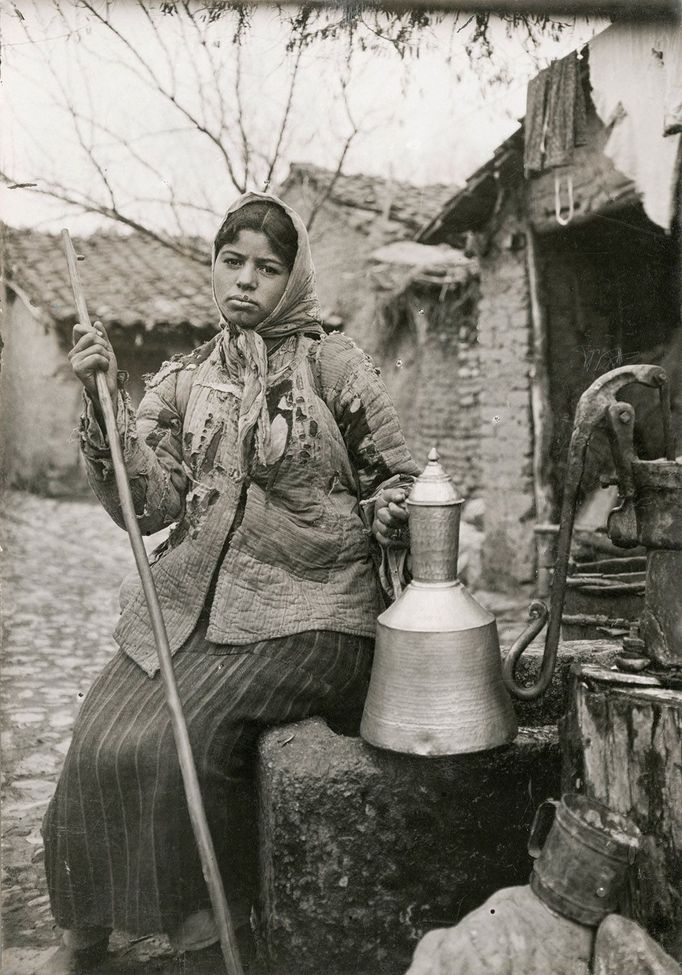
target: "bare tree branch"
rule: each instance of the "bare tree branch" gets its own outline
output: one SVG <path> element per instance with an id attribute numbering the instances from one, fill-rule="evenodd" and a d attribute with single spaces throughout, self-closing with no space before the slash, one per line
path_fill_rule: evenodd
<path id="1" fill-rule="evenodd" d="M 323 193 L 314 201 L 307 219 L 306 226 L 310 234 L 316 217 L 324 205 L 331 197 L 341 174 L 346 157 L 352 143 L 358 134 L 359 128 L 353 117 L 349 102 L 347 89 L 348 85 L 348 77 L 341 81 L 342 96 L 347 116 L 351 127 L 350 132 L 343 145 L 336 168 Z"/>
<path id="2" fill-rule="evenodd" d="M 108 0 L 33 0 L 37 16 L 23 25 L 27 42 L 42 52 L 39 26 L 46 37 L 63 27 L 65 36 L 75 37 L 72 56 L 65 63 L 45 52 L 42 64 L 50 79 L 44 92 L 68 121 L 69 137 L 60 136 L 79 178 L 62 176 L 53 153 L 48 153 L 26 123 L 21 127 L 35 145 L 37 162 L 23 161 L 21 166 L 5 167 L 28 173 L 32 177 L 14 181 L 7 173 L 0 175 L 7 183 L 29 184 L 25 189 L 83 213 L 90 213 L 136 231 L 186 257 L 205 264 L 206 252 L 191 241 L 189 228 L 205 226 L 208 218 L 220 219 L 222 182 L 242 193 L 252 186 L 271 185 L 283 160 L 298 105 L 298 83 L 305 67 L 306 31 L 283 37 L 277 77 L 285 65 L 286 81 L 266 100 L 270 112 L 277 105 L 274 122 L 261 111 L 264 100 L 258 93 L 258 111 L 249 111 L 252 91 L 252 69 L 241 34 L 234 44 L 214 36 L 208 19 L 202 23 L 193 0 L 177 0 L 172 35 L 161 36 L 161 22 L 149 0 L 136 0 L 137 21 L 118 19 L 118 6 Z M 157 97 L 158 129 L 137 132 L 136 118 L 128 135 L 129 116 L 123 121 L 117 111 L 103 110 L 96 84 L 88 85 L 92 59 L 108 73 L 108 65 L 127 73 L 122 90 L 128 92 L 128 83 Z M 217 148 L 220 170 L 218 195 L 213 159 L 204 180 L 201 160 L 193 169 L 186 184 L 175 185 L 168 160 L 154 140 L 171 133 L 198 134 L 200 152 L 210 146 Z M 351 130 L 345 139 L 340 139 L 338 165 L 322 199 L 316 201 L 312 218 L 332 192 L 352 142 L 360 130 L 351 113 L 345 79 L 341 90 Z M 324 16 L 317 12 L 313 19 L 324 38 Z M 330 31 L 339 27 L 325 14 Z M 17 52 L 17 58 L 27 59 L 29 50 Z M 180 125 L 168 125 L 174 113 Z M 46 8 L 55 13 L 49 18 L 42 16 Z"/>
<path id="3" fill-rule="evenodd" d="M 270 185 L 275 167 L 278 161 L 282 144 L 289 119 L 293 102 L 294 94 L 303 52 L 303 45 L 299 43 L 291 75 L 287 99 L 278 135 L 271 158 L 265 182 L 266 189 Z"/>
<path id="4" fill-rule="evenodd" d="M 144 0 L 138 0 L 138 6 L 144 15 L 151 28 L 154 32 L 160 47 L 165 55 L 166 63 L 171 81 L 170 93 L 175 96 L 177 92 L 177 83 L 175 71 L 175 61 L 165 42 L 162 31 L 158 31 Z"/>
<path id="5" fill-rule="evenodd" d="M 162 234 L 113 208 L 102 204 L 98 201 L 84 194 L 79 197 L 78 193 L 58 183 L 51 183 L 43 187 L 37 186 L 26 191 L 67 203 L 85 213 L 96 213 L 122 224 L 156 242 L 185 257 L 204 265 L 211 262 L 203 250 L 190 242 Z M 0 169 L 0 180 L 9 186 L 21 182 Z"/>
<path id="6" fill-rule="evenodd" d="M 102 16 L 90 0 L 80 0 L 81 5 L 101 24 L 109 30 L 114 36 L 118 38 L 141 66 L 150 79 L 155 90 L 166 100 L 171 104 L 195 126 L 197 130 L 207 136 L 220 152 L 233 185 L 241 192 L 245 192 L 245 186 L 237 177 L 230 157 L 223 142 L 215 133 L 179 101 L 175 94 L 167 90 L 162 82 L 141 55 L 133 43 L 118 30 L 107 17 Z"/>
<path id="7" fill-rule="evenodd" d="M 241 138 L 244 170 L 244 184 L 248 185 L 250 174 L 250 163 L 251 161 L 249 143 L 245 127 L 245 117 L 241 91 L 242 67 L 241 46 L 237 44 L 236 51 L 235 82 L 235 95 L 237 111 L 237 122 L 239 129 Z"/>

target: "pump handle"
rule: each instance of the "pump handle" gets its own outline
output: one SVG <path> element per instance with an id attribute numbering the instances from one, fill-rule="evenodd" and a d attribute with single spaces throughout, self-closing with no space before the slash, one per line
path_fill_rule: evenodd
<path id="1" fill-rule="evenodd" d="M 546 692 L 555 669 L 564 601 L 572 535 L 579 489 L 583 474 L 587 447 L 596 425 L 607 416 L 619 392 L 628 385 L 635 383 L 660 389 L 666 455 L 673 449 L 670 436 L 669 389 L 667 374 L 659 365 L 626 365 L 610 371 L 600 377 L 581 395 L 576 410 L 574 426 L 569 447 L 555 563 L 549 610 L 540 600 L 532 603 L 529 612 L 529 624 L 512 646 L 503 663 L 503 680 L 509 692 L 520 700 L 534 700 Z M 518 682 L 515 673 L 517 663 L 528 646 L 549 619 L 542 662 L 537 680 L 528 687 Z"/>

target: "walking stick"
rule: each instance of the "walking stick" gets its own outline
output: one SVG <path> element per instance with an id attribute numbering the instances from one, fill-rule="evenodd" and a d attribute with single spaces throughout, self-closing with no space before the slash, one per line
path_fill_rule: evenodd
<path id="1" fill-rule="evenodd" d="M 96 375 L 97 391 L 105 423 L 123 517 L 144 591 L 157 649 L 167 706 L 169 711 L 190 817 L 198 848 L 203 872 L 219 932 L 221 948 L 228 975 L 243 975 L 234 930 L 206 817 L 186 723 L 176 683 L 166 629 L 140 529 L 137 520 L 126 471 L 112 403 L 104 372 L 99 370 Z M 68 230 L 63 229 L 62 236 L 75 303 L 80 323 L 92 329 L 77 269 L 77 259 Z"/>

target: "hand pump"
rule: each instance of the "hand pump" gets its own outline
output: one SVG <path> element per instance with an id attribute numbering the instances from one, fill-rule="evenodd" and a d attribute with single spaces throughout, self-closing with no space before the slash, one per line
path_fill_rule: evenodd
<path id="1" fill-rule="evenodd" d="M 112 403 L 104 373 L 100 370 L 96 375 L 97 391 L 105 423 L 123 517 L 144 591 L 158 654 L 166 701 L 169 712 L 191 821 L 200 857 L 202 868 L 219 933 L 221 947 L 228 975 L 243 975 L 233 927 L 214 848 L 207 822 L 186 723 L 177 688 L 165 625 L 137 518 L 128 481 Z M 92 328 L 77 268 L 77 259 L 68 230 L 64 229 L 62 235 L 75 303 L 80 323 Z"/>

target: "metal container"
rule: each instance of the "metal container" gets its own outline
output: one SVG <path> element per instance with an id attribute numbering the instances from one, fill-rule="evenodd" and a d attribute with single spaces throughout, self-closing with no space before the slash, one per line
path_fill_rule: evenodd
<path id="1" fill-rule="evenodd" d="M 498 637 L 494 616 L 482 607 L 456 578 L 461 498 L 439 462 L 436 450 L 431 451 L 425 471 L 416 481 L 408 499 L 413 579 L 398 600 L 379 617 L 372 675 L 361 726 L 361 735 L 372 745 L 400 752 L 428 756 L 451 755 L 485 750 L 512 741 L 518 731 L 511 701 L 503 685 Z"/>
<path id="2" fill-rule="evenodd" d="M 597 926 L 606 915 L 618 910 L 628 870 L 638 852 L 641 835 L 637 827 L 624 817 L 586 796 L 567 793 L 560 802 L 549 800 L 539 807 L 530 831 L 529 852 L 535 859 L 530 885 L 535 894 L 557 913 L 583 924 Z M 547 833 L 547 819 L 553 820 Z M 541 837 L 544 832 L 547 837 L 542 844 Z"/>

